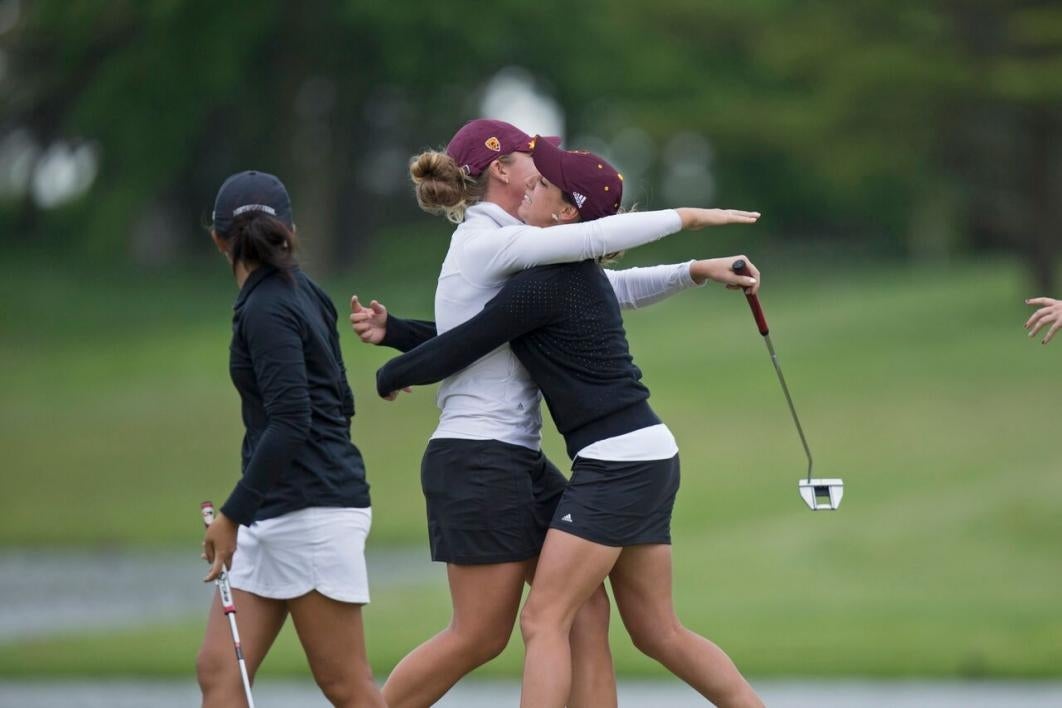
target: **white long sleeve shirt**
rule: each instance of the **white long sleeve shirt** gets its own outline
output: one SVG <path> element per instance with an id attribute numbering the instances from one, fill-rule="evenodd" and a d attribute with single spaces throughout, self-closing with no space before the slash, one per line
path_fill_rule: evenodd
<path id="1" fill-rule="evenodd" d="M 452 235 L 450 247 L 442 265 L 435 298 L 436 329 L 440 334 L 472 318 L 501 289 L 508 277 L 521 270 L 540 265 L 583 261 L 648 243 L 681 230 L 681 219 L 673 209 L 611 216 L 592 221 L 544 228 L 525 225 L 495 204 L 484 202 L 467 209 L 465 220 Z M 442 413 L 432 438 L 493 439 L 537 450 L 541 439 L 540 392 L 507 343 L 441 383 L 436 401 Z M 689 273 L 689 263 L 606 272 L 622 307 L 629 309 L 646 305 L 696 285 Z"/>

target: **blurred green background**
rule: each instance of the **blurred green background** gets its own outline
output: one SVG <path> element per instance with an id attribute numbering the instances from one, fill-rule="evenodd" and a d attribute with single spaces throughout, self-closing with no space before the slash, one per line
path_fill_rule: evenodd
<path id="1" fill-rule="evenodd" d="M 463 121 L 487 114 L 604 154 L 625 173 L 628 206 L 715 205 L 764 211 L 758 226 L 679 235 L 629 254 L 620 267 L 744 252 L 764 271 L 763 304 L 821 475 L 844 477 L 847 497 L 837 514 L 810 514 L 795 494 L 803 455 L 764 347 L 739 296 L 709 286 L 627 317 L 632 350 L 682 451 L 684 476 L 674 521 L 676 603 L 687 624 L 718 641 L 750 675 L 1060 677 L 1062 484 L 1055 438 L 1059 352 L 1023 338 L 1024 297 L 1052 294 L 1062 212 L 1062 5 L 1040 2 L 796 2 L 789 0 L 540 3 L 207 2 L 168 0 L 111 3 L 0 0 L 0 370 L 0 485 L 6 494 L 0 541 L 6 549 L 198 549 L 194 508 L 204 498 L 223 499 L 238 475 L 239 403 L 226 373 L 233 279 L 201 228 L 223 177 L 249 167 L 278 173 L 292 192 L 307 270 L 331 292 L 342 314 L 351 293 L 382 299 L 397 313 L 430 318 L 433 286 L 451 229 L 417 211 L 404 169 L 411 153 L 443 145 Z M 359 402 L 352 435 L 366 456 L 375 505 L 373 548 L 425 549 L 418 457 L 436 419 L 431 389 L 389 404 L 373 396 L 373 373 L 390 353 L 361 345 L 341 322 L 349 378 Z M 0 675 L 189 674 L 204 617 L 0 643 Z M 366 613 L 370 655 L 380 674 L 448 620 L 448 597 L 441 581 L 377 593 Z M 614 614 L 613 643 L 621 676 L 660 672 L 631 648 Z M 287 633 L 263 671 L 307 675 L 295 638 Z M 515 676 L 522 656 L 518 632 L 505 656 L 479 673 Z M 561 463 L 564 450 L 547 422 L 546 450 Z"/>

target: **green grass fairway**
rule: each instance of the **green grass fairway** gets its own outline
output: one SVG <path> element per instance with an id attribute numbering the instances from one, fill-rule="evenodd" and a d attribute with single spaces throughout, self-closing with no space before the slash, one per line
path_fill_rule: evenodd
<path id="1" fill-rule="evenodd" d="M 674 431 L 682 451 L 683 481 L 673 523 L 675 603 L 686 624 L 719 642 L 750 675 L 991 676 L 1062 676 L 1062 567 L 1057 546 L 1062 535 L 1062 451 L 1056 443 L 1062 390 L 1062 339 L 1046 348 L 1024 337 L 1025 292 L 1017 269 L 1004 262 L 969 264 L 942 270 L 863 269 L 837 276 L 760 261 L 767 275 L 762 299 L 779 355 L 822 477 L 844 477 L 847 495 L 839 513 L 810 513 L 798 497 L 796 483 L 805 471 L 804 457 L 765 348 L 740 295 L 710 286 L 626 317 L 633 352 L 653 393 L 652 405 Z M 234 289 L 222 265 L 202 275 L 70 279 L 69 273 L 4 266 L 0 292 L 6 310 L 0 357 L 5 382 L 0 403 L 1 481 L 8 503 L 0 520 L 0 544 L 11 546 L 199 546 L 198 503 L 206 497 L 222 502 L 237 477 L 240 434 L 238 402 L 227 373 L 229 315 Z M 390 404 L 373 396 L 374 370 L 390 353 L 362 345 L 342 326 L 350 382 L 359 401 L 352 434 L 367 459 L 375 506 L 373 545 L 423 544 L 424 532 L 418 459 L 436 418 L 432 389 L 421 389 Z M 181 624 L 0 646 L 0 675 L 190 673 L 204 618 L 194 617 Z M 412 646 L 446 624 L 449 606 L 444 587 L 437 583 L 379 594 L 366 611 L 370 651 L 376 671 L 383 674 Z M 379 297 L 399 313 L 428 316 L 434 275 L 420 267 L 415 285 L 395 284 L 389 272 L 325 282 L 342 311 L 350 292 Z M 632 649 L 614 612 L 613 639 L 618 670 L 626 676 L 660 671 Z M 269 673 L 307 673 L 290 633 L 264 667 Z M 503 658 L 484 672 L 517 673 L 521 654 L 518 635 Z M 556 462 L 565 463 L 563 448 L 550 428 L 545 445 Z"/>

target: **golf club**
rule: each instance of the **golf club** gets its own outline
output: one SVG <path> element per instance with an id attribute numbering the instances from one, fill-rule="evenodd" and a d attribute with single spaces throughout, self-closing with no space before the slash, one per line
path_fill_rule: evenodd
<path id="1" fill-rule="evenodd" d="M 825 479 L 812 477 L 813 467 L 812 455 L 785 380 L 775 351 L 769 335 L 769 328 L 757 295 L 745 289 L 745 295 L 760 333 L 764 339 L 806 454 L 808 463 L 807 477 L 798 481 L 799 493 L 811 510 L 836 510 L 840 505 L 843 495 L 843 481 L 838 478 Z M 742 258 L 732 262 L 731 269 L 735 274 L 741 275 L 745 274 L 747 264 Z"/>
<path id="2" fill-rule="evenodd" d="M 216 584 L 220 597 L 222 608 L 228 620 L 235 648 L 235 652 L 240 672 L 248 708 L 255 708 L 251 690 L 251 685 L 247 670 L 235 617 L 236 613 L 229 582 L 227 569 L 223 565 L 221 572 L 216 580 Z M 201 503 L 201 512 L 204 526 L 208 527 L 215 519 L 215 509 L 211 501 L 206 501 Z"/>

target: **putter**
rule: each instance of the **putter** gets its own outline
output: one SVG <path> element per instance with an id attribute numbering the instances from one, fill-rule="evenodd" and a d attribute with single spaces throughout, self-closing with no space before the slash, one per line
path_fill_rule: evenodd
<path id="1" fill-rule="evenodd" d="M 813 478 L 813 459 L 775 351 L 769 335 L 769 329 L 757 295 L 749 292 L 746 288 L 745 295 L 760 333 L 764 339 L 807 457 L 808 465 L 807 478 L 798 480 L 798 488 L 801 496 L 811 510 L 837 510 L 843 497 L 844 488 L 842 478 Z M 735 274 L 744 275 L 747 266 L 743 258 L 733 262 L 731 269 Z"/>
<path id="2" fill-rule="evenodd" d="M 248 674 L 235 618 L 236 611 L 229 582 L 227 569 L 223 566 L 220 574 L 215 582 L 218 589 L 223 610 L 228 620 L 233 641 L 248 708 L 255 708 L 251 690 L 251 685 Z M 215 519 L 215 509 L 211 501 L 206 501 L 201 503 L 201 513 L 204 525 L 208 527 Z"/>

